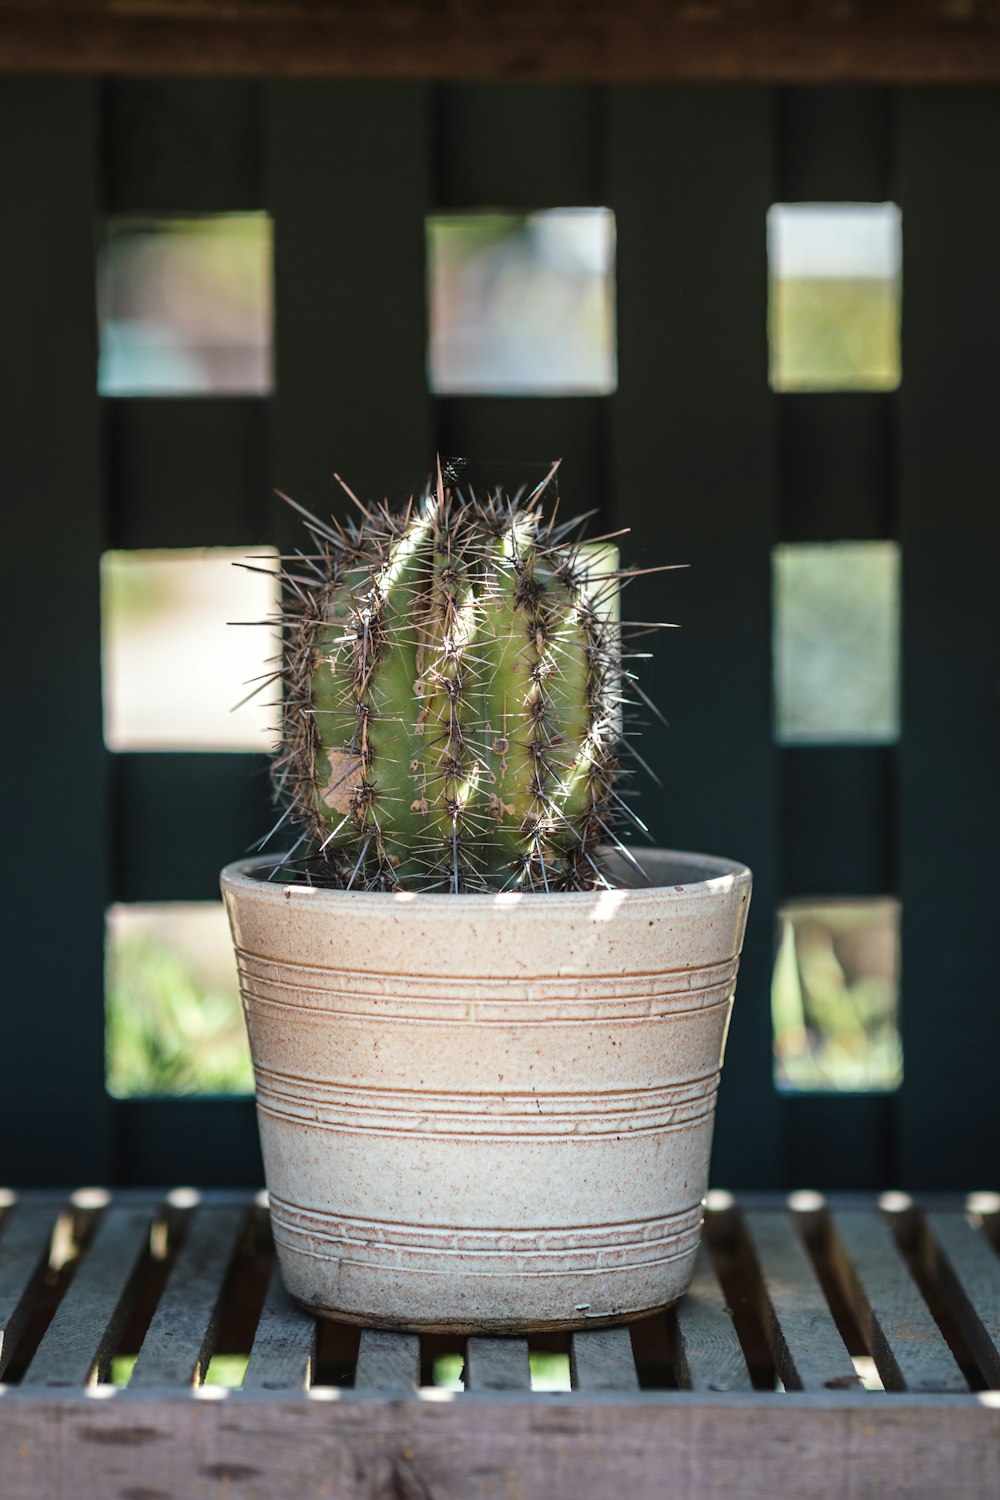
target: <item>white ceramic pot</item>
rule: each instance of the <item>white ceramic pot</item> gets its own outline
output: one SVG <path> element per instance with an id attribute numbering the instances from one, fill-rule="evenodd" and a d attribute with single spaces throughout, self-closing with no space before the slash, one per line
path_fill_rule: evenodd
<path id="1" fill-rule="evenodd" d="M 684 1295 L 697 1250 L 708 1171 L 715 1101 L 751 889 L 750 870 L 728 861 L 684 853 L 646 852 L 642 861 L 655 886 L 590 893 L 505 895 L 368 894 L 267 883 L 256 872 L 273 868 L 274 859 L 229 865 L 221 877 L 235 944 L 256 1080 L 257 1106 L 275 1241 L 289 1292 L 310 1308 L 354 1323 L 404 1329 L 507 1332 L 575 1327 L 639 1317 Z"/>

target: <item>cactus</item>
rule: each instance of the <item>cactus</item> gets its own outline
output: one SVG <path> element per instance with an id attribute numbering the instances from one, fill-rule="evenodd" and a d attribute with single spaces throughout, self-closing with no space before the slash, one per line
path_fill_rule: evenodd
<path id="1" fill-rule="evenodd" d="M 578 524 L 544 519 L 540 500 L 548 480 L 529 495 L 476 497 L 445 486 L 439 466 L 436 481 L 401 513 L 363 504 L 348 490 L 359 517 L 325 524 L 304 513 L 317 550 L 284 560 L 283 740 L 273 764 L 276 795 L 303 831 L 295 850 L 313 883 L 371 890 L 415 889 L 432 891 L 575 890 L 605 884 L 596 850 L 613 838 L 611 808 L 626 808 L 614 785 L 621 732 L 621 667 L 618 628 L 607 605 L 619 589 L 614 548 L 581 545 Z"/>

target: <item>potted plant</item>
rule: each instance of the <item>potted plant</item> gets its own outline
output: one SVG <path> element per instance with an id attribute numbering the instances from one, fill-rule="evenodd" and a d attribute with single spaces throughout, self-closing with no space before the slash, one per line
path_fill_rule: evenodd
<path id="1" fill-rule="evenodd" d="M 711 856 L 649 851 L 638 862 L 614 831 L 626 804 L 618 787 L 624 673 L 619 628 L 608 605 L 623 577 L 610 549 L 581 545 L 578 526 L 544 518 L 541 493 L 480 499 L 448 487 L 438 478 L 402 515 L 360 503 L 350 523 L 307 521 L 312 547 L 284 564 L 283 740 L 275 760 L 275 786 L 298 836 L 287 854 L 230 865 L 221 877 L 233 932 L 256 1079 L 257 1105 L 276 1247 L 288 1290 L 310 1309 L 360 1324 L 402 1329 L 512 1332 L 628 1320 L 675 1301 L 686 1290 L 698 1244 L 719 1075 L 750 893 L 748 869 Z"/>

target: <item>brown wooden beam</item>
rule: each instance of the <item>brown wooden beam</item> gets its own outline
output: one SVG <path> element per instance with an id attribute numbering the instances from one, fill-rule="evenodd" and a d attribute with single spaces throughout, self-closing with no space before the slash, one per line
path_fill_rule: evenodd
<path id="1" fill-rule="evenodd" d="M 621 81 L 902 82 L 987 82 L 1000 80 L 1000 3 L 996 0 L 660 0 L 370 0 L 78 0 L 0 0 L 0 72 L 438 79 L 509 79 Z"/>

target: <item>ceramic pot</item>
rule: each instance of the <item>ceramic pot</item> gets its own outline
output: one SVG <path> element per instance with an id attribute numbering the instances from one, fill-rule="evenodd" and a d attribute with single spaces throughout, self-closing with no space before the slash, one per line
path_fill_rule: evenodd
<path id="1" fill-rule="evenodd" d="M 222 873 L 256 1077 L 257 1107 L 275 1242 L 288 1291 L 312 1310 L 358 1324 L 398 1329 L 507 1332 L 572 1328 L 635 1318 L 676 1301 L 687 1287 L 698 1245 L 719 1079 L 751 889 L 751 872 L 739 864 L 699 855 L 658 851 L 642 855 L 651 885 L 591 893 L 472 895 L 341 892 L 267 882 L 274 858 L 233 864 Z"/>

